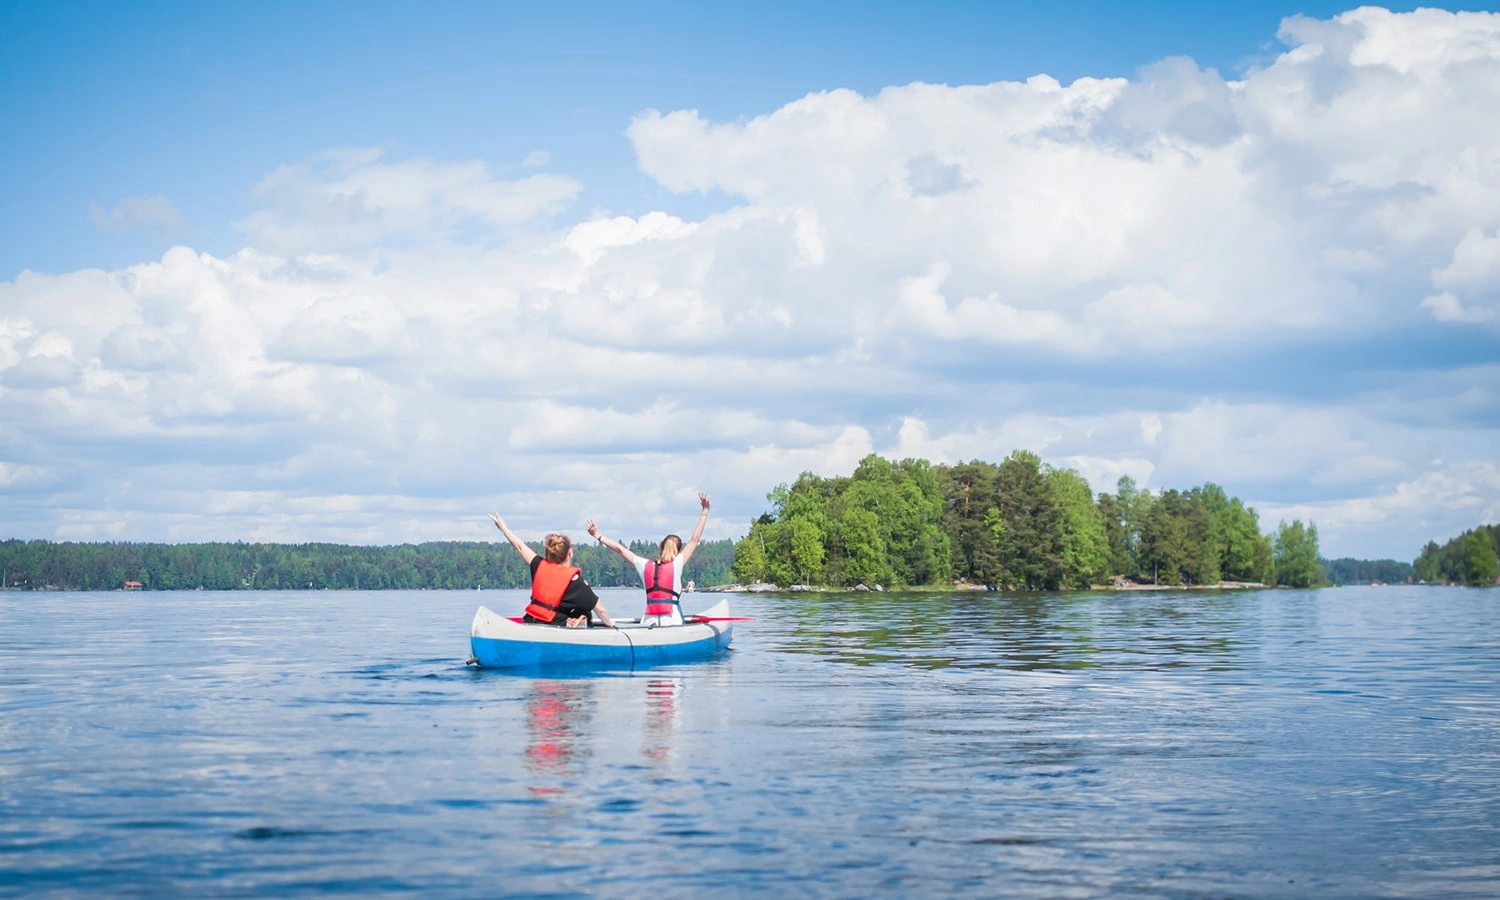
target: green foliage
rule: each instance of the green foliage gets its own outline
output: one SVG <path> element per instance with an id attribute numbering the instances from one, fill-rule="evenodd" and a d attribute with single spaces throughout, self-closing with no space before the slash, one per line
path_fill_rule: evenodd
<path id="1" fill-rule="evenodd" d="M 752 523 L 751 534 L 737 546 L 745 558 L 737 557 L 734 570 L 741 581 L 764 580 L 783 586 L 802 584 L 849 586 L 857 584 L 896 586 L 942 583 L 951 577 L 950 545 L 942 526 L 943 494 L 936 472 L 927 461 L 906 460 L 896 464 L 872 454 L 864 459 L 849 478 L 824 479 L 805 472 L 792 485 L 779 485 L 767 495 L 773 510 Z"/>
<path id="2" fill-rule="evenodd" d="M 1107 578 L 1110 560 L 1110 550 L 1105 530 L 1105 523 L 1087 482 L 1079 473 L 1070 469 L 1048 469 L 1047 475 L 1054 501 L 1060 513 L 1062 534 L 1062 582 L 1069 587 L 1086 588 Z"/>
<path id="3" fill-rule="evenodd" d="M 1017 450 L 1001 463 L 999 477 L 1002 488 L 996 507 L 1004 527 L 998 539 L 1001 560 L 1001 584 L 1025 590 L 1055 590 L 1061 586 L 1063 571 L 1063 519 L 1054 500 L 1050 483 L 1042 470 L 1040 459 L 1032 452 Z"/>
<path id="4" fill-rule="evenodd" d="M 880 521 L 876 513 L 858 506 L 852 506 L 844 510 L 838 521 L 843 561 L 843 576 L 849 584 L 879 585 L 890 570 L 886 558 L 886 548 L 880 532 Z"/>
<path id="5" fill-rule="evenodd" d="M 735 581 L 744 584 L 750 584 L 765 581 L 768 569 L 762 534 L 756 534 L 753 530 L 751 534 L 736 544 L 734 548 L 733 577 Z"/>
<path id="6" fill-rule="evenodd" d="M 1323 581 L 1319 562 L 1317 526 L 1310 522 L 1305 528 L 1300 519 L 1289 524 L 1285 522 L 1280 523 L 1274 542 L 1275 581 L 1279 585 L 1302 588 L 1315 586 Z"/>
<path id="7" fill-rule="evenodd" d="M 1198 489 L 1199 499 L 1212 520 L 1212 537 L 1219 563 L 1219 577 L 1223 580 L 1242 582 L 1269 582 L 1272 554 L 1269 542 L 1261 532 L 1256 511 L 1245 506 L 1239 498 L 1227 496 L 1221 487 L 1210 482 Z"/>
<path id="8" fill-rule="evenodd" d="M 1156 583 L 1210 585 L 1225 581 L 1267 583 L 1271 580 L 1272 550 L 1269 540 L 1260 533 L 1257 512 L 1212 482 L 1186 491 L 1168 490 L 1157 496 L 1137 490 L 1132 480 L 1121 478 L 1117 496 L 1102 494 L 1097 505 L 1104 519 L 1110 551 L 1110 562 L 1115 573 Z"/>
<path id="9" fill-rule="evenodd" d="M 765 580 L 780 584 L 921 586 L 958 580 L 1020 590 L 1086 588 L 1114 576 L 1157 578 L 1168 583 L 1213 584 L 1223 579 L 1266 581 L 1272 566 L 1271 542 L 1259 533 L 1256 512 L 1214 485 L 1156 495 L 1121 477 L 1116 495 L 1101 494 L 1096 502 L 1088 483 L 1076 471 L 1045 466 L 1033 452 L 1015 451 L 998 465 L 977 460 L 949 466 L 908 459 L 897 463 L 867 455 L 850 477 L 825 479 L 807 472 L 767 494 L 773 509 L 752 523 L 751 534 L 737 545 L 733 573 L 742 582 Z"/>
<path id="10" fill-rule="evenodd" d="M 1116 497 L 1107 493 L 1100 493 L 1096 505 L 1103 528 L 1107 557 L 1107 572 L 1123 575 L 1133 574 L 1135 570 L 1134 560 L 1135 548 L 1124 523 L 1124 512 Z"/>
<path id="11" fill-rule="evenodd" d="M 148 590 L 198 589 L 217 590 L 260 589 L 430 589 L 517 588 L 529 586 L 529 569 L 510 547 L 493 543 L 443 542 L 379 547 L 312 543 L 299 545 L 228 543 L 179 544 L 83 543 L 7 540 L 0 543 L 0 571 L 6 588 L 111 590 L 121 588 L 126 580 L 139 581 Z M 640 582 L 634 568 L 607 549 L 592 545 L 576 545 L 575 559 L 593 585 L 604 587 L 636 587 Z M 684 578 L 705 586 L 732 581 L 734 545 L 728 541 L 701 542 L 684 572 Z M 631 546 L 640 555 L 655 556 L 655 544 L 636 543 Z"/>
<path id="12" fill-rule="evenodd" d="M 1129 476 L 1121 476 L 1117 483 L 1117 501 L 1122 515 L 1121 526 L 1125 533 L 1130 554 L 1126 568 L 1119 570 L 1123 574 L 1138 576 L 1143 570 L 1140 552 L 1140 540 L 1143 523 L 1154 502 L 1154 496 L 1148 491 L 1140 490 Z"/>
<path id="13" fill-rule="evenodd" d="M 1168 490 L 1146 510 L 1140 527 L 1139 554 L 1143 574 L 1149 572 L 1154 582 L 1173 585 L 1193 582 L 1193 576 L 1197 574 L 1197 545 L 1206 536 L 1199 532 L 1200 541 L 1194 542 L 1190 533 L 1188 517 L 1195 511 L 1181 493 L 1175 490 Z M 1202 526 L 1200 518 L 1194 514 L 1195 524 Z"/>
<path id="14" fill-rule="evenodd" d="M 1458 583 L 1476 585 L 1494 584 L 1500 564 L 1500 523 L 1467 531 L 1440 547 L 1434 542 L 1429 542 L 1413 564 L 1413 576 L 1416 580 L 1438 583 Z"/>
<path id="15" fill-rule="evenodd" d="M 1446 548 L 1440 548 L 1434 541 L 1429 541 L 1413 564 L 1413 578 L 1420 582 L 1438 582 L 1444 580 L 1444 559 Z"/>
<path id="16" fill-rule="evenodd" d="M 1464 539 L 1464 560 L 1462 570 L 1463 580 L 1469 585 L 1486 585 L 1494 583 L 1497 573 L 1497 555 L 1493 544 L 1488 535 L 1477 530 L 1467 534 Z"/>
<path id="17" fill-rule="evenodd" d="M 790 536 L 790 549 L 793 566 L 796 576 L 801 583 L 821 583 L 823 576 L 825 553 L 825 530 L 807 518 L 798 518 L 791 521 Z"/>
<path id="18" fill-rule="evenodd" d="M 944 505 L 942 524 L 953 549 L 952 569 L 955 577 L 973 583 L 997 584 L 1001 578 L 1000 539 L 1003 535 L 1004 527 L 995 504 L 1000 491 L 998 466 L 976 460 L 971 462 L 940 469 L 939 474 L 943 487 Z"/>

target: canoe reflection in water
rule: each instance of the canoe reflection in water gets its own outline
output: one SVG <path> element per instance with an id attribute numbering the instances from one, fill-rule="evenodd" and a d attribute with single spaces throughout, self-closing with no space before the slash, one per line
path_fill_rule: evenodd
<path id="1" fill-rule="evenodd" d="M 642 762 L 652 766 L 667 766 L 676 756 L 676 727 L 682 712 L 680 700 L 685 681 L 680 678 L 634 678 L 609 679 L 602 684 L 588 679 L 538 679 L 531 683 L 526 699 L 526 741 L 524 757 L 526 769 L 534 779 L 530 792 L 537 797 L 564 795 L 579 783 L 591 766 L 624 760 L 603 760 L 596 754 L 600 728 L 620 734 L 639 734 Z M 601 689 L 605 697 L 601 708 Z"/>
<path id="2" fill-rule="evenodd" d="M 663 763 L 671 759 L 674 747 L 673 742 L 675 727 L 679 711 L 678 699 L 683 688 L 683 680 L 678 678 L 651 678 L 646 681 L 646 722 L 644 731 L 645 741 L 642 754 L 652 762 Z"/>
<path id="3" fill-rule="evenodd" d="M 579 774 L 580 737 L 585 733 L 595 705 L 594 685 L 586 681 L 539 680 L 534 682 L 527 703 L 527 733 L 526 762 L 528 770 L 539 777 L 570 777 Z M 532 787 L 533 794 L 550 794 L 562 792 L 560 787 Z"/>

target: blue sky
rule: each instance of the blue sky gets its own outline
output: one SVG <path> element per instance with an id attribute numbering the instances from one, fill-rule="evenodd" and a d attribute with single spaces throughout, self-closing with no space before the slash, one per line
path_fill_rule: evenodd
<path id="1" fill-rule="evenodd" d="M 1199 4 L 1057 3 L 609 4 L 395 3 L 133 4 L 3 3 L 0 78 L 11 87 L 0 100 L 0 114 L 21 138 L 0 148 L 7 208 L 0 250 L 0 278 L 27 268 L 49 272 L 132 263 L 184 240 L 216 254 L 239 249 L 239 237 L 229 225 L 252 207 L 248 189 L 275 166 L 339 146 L 381 146 L 396 154 L 485 159 L 500 170 L 540 149 L 585 185 L 578 206 L 634 215 L 660 208 L 694 213 L 727 205 L 726 199 L 674 195 L 638 174 L 623 128 L 640 109 L 695 109 L 719 121 L 760 114 L 813 91 L 847 87 L 866 94 L 914 81 L 975 85 L 1046 73 L 1066 83 L 1083 76 L 1125 76 L 1164 56 L 1185 55 L 1229 73 L 1269 56 L 1279 20 L 1290 14 L 1329 15 L 1346 8 L 1339 4 L 1242 3 L 1204 15 Z M 124 195 L 168 195 L 182 215 L 182 230 L 170 234 L 100 233 L 88 218 L 91 206 L 111 207 Z"/>
<path id="2" fill-rule="evenodd" d="M 710 535 L 737 536 L 764 507 L 764 491 L 805 469 L 842 475 L 864 451 L 954 461 L 1028 448 L 1106 488 L 1122 473 L 1160 489 L 1216 481 L 1261 509 L 1265 526 L 1295 516 L 1319 521 L 1328 554 L 1411 558 L 1423 543 L 1500 517 L 1500 187 L 1497 17 L 1323 4 L 904 4 L 608 5 L 11 3 L 0 6 L 0 199 L 0 535 L 76 539 L 394 541 L 475 537 L 489 507 L 503 507 L 523 530 L 578 529 L 585 515 L 642 538 L 692 519 L 697 489 L 719 497 Z"/>

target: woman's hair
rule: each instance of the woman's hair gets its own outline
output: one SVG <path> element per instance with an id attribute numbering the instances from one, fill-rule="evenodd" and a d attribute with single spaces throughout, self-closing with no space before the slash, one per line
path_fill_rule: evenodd
<path id="1" fill-rule="evenodd" d="M 682 539 L 677 534 L 669 534 L 660 542 L 658 562 L 663 563 L 671 562 L 682 549 Z"/>
<path id="2" fill-rule="evenodd" d="M 545 557 L 547 561 L 560 564 L 565 562 L 571 549 L 571 541 L 566 535 L 551 533 L 544 538 L 544 545 Z"/>

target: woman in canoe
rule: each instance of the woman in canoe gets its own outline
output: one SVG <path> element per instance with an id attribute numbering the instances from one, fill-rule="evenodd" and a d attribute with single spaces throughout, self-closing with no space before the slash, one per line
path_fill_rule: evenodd
<path id="1" fill-rule="evenodd" d="M 596 594 L 574 564 L 571 540 L 562 534 L 548 534 L 544 540 L 545 556 L 539 555 L 510 530 L 499 514 L 491 513 L 491 519 L 529 566 L 531 574 L 531 597 L 523 618 L 525 622 L 555 625 L 573 628 L 588 626 L 590 613 L 596 613 L 604 626 L 614 628 L 614 623 Z"/>
<path id="2" fill-rule="evenodd" d="M 593 519 L 587 522 L 588 533 L 634 566 L 641 577 L 646 591 L 646 610 L 640 621 L 645 625 L 682 625 L 683 619 L 679 600 L 683 583 L 682 573 L 700 541 L 710 507 L 708 494 L 699 493 L 701 511 L 695 528 L 686 546 L 678 535 L 670 534 L 660 542 L 658 557 L 654 560 L 643 560 L 623 545 L 602 535 Z"/>

